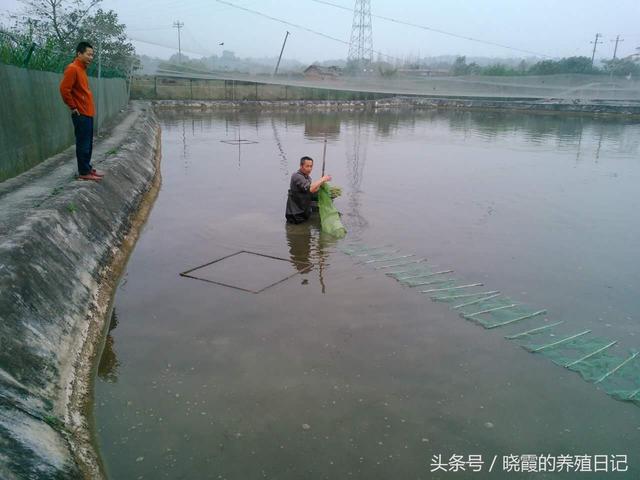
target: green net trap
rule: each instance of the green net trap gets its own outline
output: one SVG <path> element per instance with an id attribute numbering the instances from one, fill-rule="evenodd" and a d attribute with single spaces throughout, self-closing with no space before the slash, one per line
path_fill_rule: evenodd
<path id="1" fill-rule="evenodd" d="M 318 205 L 321 222 L 321 228 L 323 232 L 338 238 L 343 238 L 346 234 L 346 230 L 342 224 L 339 213 L 333 204 L 331 196 L 331 191 L 328 183 L 323 183 L 318 192 Z"/>
<path id="2" fill-rule="evenodd" d="M 545 356 L 557 365 L 578 373 L 586 381 L 594 384 L 614 398 L 640 406 L 640 351 L 623 352 L 618 341 L 593 336 L 591 330 L 570 331 L 564 321 L 555 321 L 548 317 L 546 309 L 534 307 L 505 296 L 498 290 L 488 288 L 481 282 L 471 282 L 456 277 L 453 269 L 436 267 L 429 264 L 426 259 L 400 250 L 390 245 L 372 246 L 353 243 L 340 246 L 341 251 L 353 258 L 356 263 L 384 274 L 404 286 L 429 296 L 432 301 L 444 302 L 461 317 L 487 329 L 502 328 L 507 332 L 505 339 L 518 344 L 531 353 Z"/>

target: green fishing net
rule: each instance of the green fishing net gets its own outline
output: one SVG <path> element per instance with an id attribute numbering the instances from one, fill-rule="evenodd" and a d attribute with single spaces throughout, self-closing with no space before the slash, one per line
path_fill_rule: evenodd
<path id="1" fill-rule="evenodd" d="M 530 306 L 503 295 L 500 291 L 490 289 L 482 284 L 458 279 L 453 276 L 453 270 L 430 265 L 425 258 L 421 258 L 388 245 L 373 247 L 361 244 L 348 244 L 340 247 L 345 254 L 352 256 L 357 263 L 385 274 L 403 285 L 428 295 L 434 301 L 447 303 L 450 309 L 456 312 L 463 318 L 488 329 L 504 328 L 506 339 L 518 344 L 531 353 L 543 355 L 556 364 L 580 374 L 584 380 L 593 384 L 614 398 L 640 405 L 640 351 L 623 352 L 617 342 L 593 336 L 590 330 L 577 331 L 566 327 L 563 320 L 549 319 L 546 310 Z"/>
<path id="2" fill-rule="evenodd" d="M 593 383 L 610 395 L 619 400 L 630 401 L 640 406 L 640 362 L 638 362 L 638 352 L 625 353 L 615 348 L 619 342 L 592 336 L 590 330 L 586 330 L 575 333 L 560 331 L 557 327 L 564 322 L 557 322 L 519 333 L 505 336 L 509 340 L 514 341 L 530 352 L 543 355 L 551 359 L 556 364 L 580 374 L 584 380 Z"/>
<path id="3" fill-rule="evenodd" d="M 346 234 L 346 230 L 342 224 L 339 213 L 333 204 L 331 196 L 331 191 L 328 183 L 323 183 L 318 191 L 318 205 L 321 222 L 321 228 L 323 232 L 338 238 L 343 238 Z"/>

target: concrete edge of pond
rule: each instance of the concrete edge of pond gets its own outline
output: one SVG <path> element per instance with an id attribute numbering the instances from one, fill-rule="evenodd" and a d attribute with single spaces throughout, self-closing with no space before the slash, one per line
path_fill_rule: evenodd
<path id="1" fill-rule="evenodd" d="M 22 224 L 0 241 L 0 313 L 0 475 L 2 479 L 41 478 L 67 479 L 84 478 L 102 478 L 104 474 L 93 437 L 91 408 L 94 375 L 109 322 L 112 300 L 123 269 L 158 193 L 160 182 L 160 127 L 149 104 L 134 102 L 141 114 L 114 156 L 100 165 L 107 175 L 101 183 L 79 182 L 47 201 L 46 206 L 34 209 Z"/>
<path id="2" fill-rule="evenodd" d="M 220 110 L 253 110 L 276 111 L 290 110 L 295 111 L 356 111 L 361 110 L 384 111 L 420 109 L 467 110 L 502 112 L 523 112 L 535 114 L 561 114 L 605 116 L 640 117 L 640 102 L 624 102 L 571 99 L 534 99 L 456 98 L 406 97 L 399 96 L 373 100 L 288 100 L 266 101 L 245 100 L 241 101 L 221 100 L 154 100 L 150 103 L 157 109 Z"/>

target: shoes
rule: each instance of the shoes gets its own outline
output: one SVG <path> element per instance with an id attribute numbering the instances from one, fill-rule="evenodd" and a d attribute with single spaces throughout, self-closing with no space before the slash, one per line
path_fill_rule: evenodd
<path id="1" fill-rule="evenodd" d="M 102 180 L 102 177 L 89 173 L 90 174 L 82 175 L 78 175 L 77 178 L 79 180 L 91 181 L 95 181 L 98 182 Z"/>
<path id="2" fill-rule="evenodd" d="M 96 169 L 92 169 L 90 174 L 98 177 L 104 177 L 104 172 L 97 171 Z"/>

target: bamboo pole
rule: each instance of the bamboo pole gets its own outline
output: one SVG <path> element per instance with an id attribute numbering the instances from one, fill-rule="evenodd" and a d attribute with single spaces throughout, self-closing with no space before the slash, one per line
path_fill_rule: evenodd
<path id="1" fill-rule="evenodd" d="M 427 260 L 426 258 L 422 258 L 417 260 L 409 262 L 396 264 L 387 265 L 375 267 L 373 268 L 376 270 L 396 267 L 420 263 Z"/>
<path id="2" fill-rule="evenodd" d="M 528 334 L 535 333 L 548 329 L 561 324 L 565 322 L 564 321 L 560 321 L 555 323 L 540 327 L 525 331 L 517 334 L 506 336 L 504 338 L 509 340 L 519 338 Z"/>
<path id="3" fill-rule="evenodd" d="M 424 290 L 420 292 L 422 293 L 429 293 L 443 291 L 455 290 L 473 287 L 478 286 L 483 286 L 483 283 L 477 283 L 473 284 L 469 284 L 465 285 L 446 288 Z"/>
<path id="4" fill-rule="evenodd" d="M 614 345 L 618 343 L 617 341 L 613 341 L 607 345 L 587 355 L 586 355 L 579 359 L 569 363 L 565 365 L 566 368 L 570 367 L 581 362 L 590 358 L 600 353 Z"/>
<path id="5" fill-rule="evenodd" d="M 457 309 L 483 302 L 497 297 L 501 295 L 500 293 L 495 293 L 497 294 L 493 294 L 486 297 L 475 300 L 461 304 L 453 306 L 452 309 Z"/>
<path id="6" fill-rule="evenodd" d="M 533 353 L 537 353 L 545 349 L 560 345 L 587 334 L 591 332 L 591 330 L 586 330 L 579 333 L 551 343 L 529 350 Z"/>
<path id="7" fill-rule="evenodd" d="M 470 318 L 483 314 L 489 313 L 500 310 L 511 308 L 512 308 L 519 305 L 517 304 L 509 304 L 511 305 L 507 305 L 493 308 L 484 310 L 470 314 L 463 314 L 462 316 L 465 318 Z"/>
<path id="8" fill-rule="evenodd" d="M 608 372 L 595 382 L 596 384 L 601 382 L 617 371 L 629 362 L 633 360 L 640 352 L 636 352 L 612 370 Z"/>
<path id="9" fill-rule="evenodd" d="M 510 320 L 496 324 L 485 327 L 489 329 L 496 328 L 510 324 L 527 319 L 543 314 L 547 313 L 547 310 L 542 310 L 526 315 Z"/>
<path id="10" fill-rule="evenodd" d="M 432 296 L 431 299 L 435 301 L 443 301 L 457 299 L 475 297 L 482 295 L 484 296 L 493 294 L 500 293 L 499 291 L 491 291 L 487 292 L 480 292 L 469 294 L 462 294 L 446 296 Z"/>

